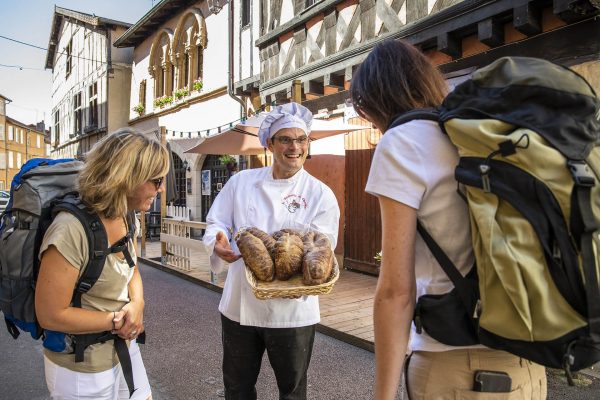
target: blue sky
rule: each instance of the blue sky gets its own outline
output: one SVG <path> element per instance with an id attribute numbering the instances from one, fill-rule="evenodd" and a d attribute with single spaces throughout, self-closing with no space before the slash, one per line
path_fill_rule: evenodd
<path id="1" fill-rule="evenodd" d="M 61 7 L 134 24 L 156 4 L 159 0 L 65 0 L 59 1 L 35 0 L 0 0 L 1 20 L 0 35 L 46 49 L 48 45 L 53 14 L 55 5 Z M 46 51 L 14 42 L 0 37 L 0 94 L 12 100 L 7 106 L 7 115 L 25 124 L 34 124 L 42 120 L 46 120 L 46 127 L 49 127 L 51 107 L 51 70 L 45 70 Z M 23 68 L 4 67 L 8 65 Z"/>

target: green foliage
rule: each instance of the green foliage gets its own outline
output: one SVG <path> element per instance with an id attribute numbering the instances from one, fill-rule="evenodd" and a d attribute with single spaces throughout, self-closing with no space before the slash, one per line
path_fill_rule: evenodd
<path id="1" fill-rule="evenodd" d="M 174 91 L 174 94 L 175 98 L 180 99 L 184 97 L 189 95 L 189 90 L 186 88 L 182 88 Z"/>
<path id="2" fill-rule="evenodd" d="M 156 98 L 154 101 L 154 105 L 155 109 L 157 107 L 163 108 L 164 106 L 173 102 L 173 97 L 171 96 L 161 96 L 163 97 Z"/>
<path id="3" fill-rule="evenodd" d="M 198 79 L 192 83 L 192 89 L 199 92 L 201 91 L 203 87 L 203 83 L 202 80 Z"/>
<path id="4" fill-rule="evenodd" d="M 219 158 L 220 163 L 223 165 L 232 164 L 232 163 L 236 163 L 236 161 L 234 157 L 230 155 L 221 155 Z"/>
<path id="5" fill-rule="evenodd" d="M 378 262 L 381 262 L 381 251 L 377 252 L 375 256 L 374 255 L 374 259 Z"/>
<path id="6" fill-rule="evenodd" d="M 139 115 L 137 116 L 140 116 L 144 114 L 145 108 L 143 104 L 141 103 L 138 104 L 131 109 Z"/>

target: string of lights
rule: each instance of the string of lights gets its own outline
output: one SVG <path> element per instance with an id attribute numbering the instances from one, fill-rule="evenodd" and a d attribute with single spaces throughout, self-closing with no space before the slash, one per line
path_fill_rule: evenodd
<path id="1" fill-rule="evenodd" d="M 213 133 L 220 133 L 228 129 L 232 129 L 236 124 L 245 122 L 247 118 L 240 118 L 225 124 L 212 128 L 194 131 L 182 131 L 166 129 L 167 137 L 178 138 L 204 138 L 208 137 Z"/>
<path id="2" fill-rule="evenodd" d="M 218 134 L 223 132 L 224 130 L 231 129 L 239 123 L 243 123 L 248 119 L 245 117 L 243 117 L 230 122 L 213 128 L 193 131 L 183 131 L 167 129 L 166 130 L 167 137 L 178 138 L 206 138 L 210 136 L 213 132 Z M 255 111 L 255 116 L 266 110 L 267 105 L 264 105 Z M 274 101 L 269 105 L 275 106 L 276 102 Z"/>

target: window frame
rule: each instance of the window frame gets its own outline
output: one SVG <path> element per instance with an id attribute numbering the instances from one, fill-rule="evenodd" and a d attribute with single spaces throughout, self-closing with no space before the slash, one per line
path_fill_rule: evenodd
<path id="1" fill-rule="evenodd" d="M 83 132 L 82 107 L 82 102 L 81 100 L 82 96 L 82 92 L 77 92 L 73 97 L 73 135 L 81 134 Z"/>
<path id="2" fill-rule="evenodd" d="M 66 73 L 66 77 L 67 77 L 71 74 L 73 65 L 72 64 L 72 43 L 73 39 L 71 38 L 65 48 L 66 60 L 65 69 Z"/>
<path id="3" fill-rule="evenodd" d="M 88 86 L 88 126 L 97 128 L 99 126 L 98 105 L 98 86 L 97 81 Z"/>

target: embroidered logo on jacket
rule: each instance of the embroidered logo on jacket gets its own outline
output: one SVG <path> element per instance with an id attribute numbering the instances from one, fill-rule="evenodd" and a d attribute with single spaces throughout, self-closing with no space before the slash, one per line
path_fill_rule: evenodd
<path id="1" fill-rule="evenodd" d="M 283 198 L 282 203 L 287 209 L 290 213 L 295 213 L 299 209 L 303 208 L 306 209 L 308 205 L 306 199 L 298 195 L 290 194 Z"/>

